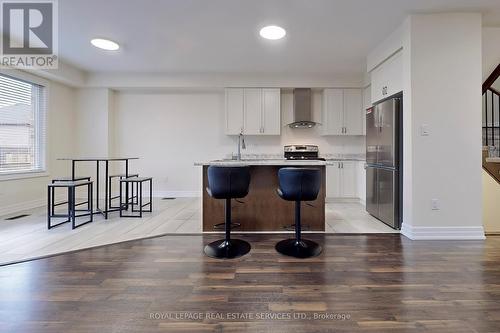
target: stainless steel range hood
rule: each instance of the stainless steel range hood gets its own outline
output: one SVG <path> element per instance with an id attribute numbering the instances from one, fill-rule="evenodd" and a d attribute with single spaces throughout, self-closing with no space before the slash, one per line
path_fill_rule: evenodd
<path id="1" fill-rule="evenodd" d="M 293 122 L 288 125 L 292 128 L 311 128 L 317 124 L 312 120 L 312 110 L 311 99 L 312 93 L 310 88 L 295 88 L 293 91 Z"/>

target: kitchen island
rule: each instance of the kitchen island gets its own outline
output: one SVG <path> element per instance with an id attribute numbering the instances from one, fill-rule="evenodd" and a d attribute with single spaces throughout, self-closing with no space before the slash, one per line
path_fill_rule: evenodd
<path id="1" fill-rule="evenodd" d="M 278 170 L 283 167 L 304 167 L 317 168 L 321 170 L 321 187 L 316 201 L 302 203 L 302 224 L 305 231 L 325 231 L 325 202 L 326 188 L 325 161 L 314 160 L 304 161 L 294 161 L 283 159 L 262 159 L 256 160 L 250 159 L 248 160 L 219 160 L 196 163 L 196 165 L 202 166 L 203 188 L 202 193 L 202 204 L 203 232 L 214 232 L 214 225 L 224 222 L 224 200 L 215 199 L 209 196 L 206 190 L 208 186 L 207 170 L 210 165 L 229 166 L 250 166 L 251 179 L 249 193 L 244 199 L 231 200 L 232 210 L 232 221 L 242 225 L 235 231 L 283 231 L 287 228 L 293 228 L 294 220 L 294 202 L 286 201 L 280 198 L 277 193 L 278 183 Z"/>

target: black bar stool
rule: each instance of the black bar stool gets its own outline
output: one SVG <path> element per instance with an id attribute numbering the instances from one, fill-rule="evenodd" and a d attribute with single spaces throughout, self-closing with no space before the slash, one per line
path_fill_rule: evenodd
<path id="1" fill-rule="evenodd" d="M 112 192 L 112 187 L 113 179 L 118 177 L 120 181 L 121 180 L 127 178 L 127 174 L 115 174 L 117 175 L 112 175 L 108 176 L 108 187 L 110 195 L 109 194 L 108 203 L 108 207 L 111 209 L 117 209 L 120 207 L 118 206 L 113 206 L 112 204 L 113 200 L 119 199 L 120 197 L 119 195 L 113 196 L 112 197 L 113 190 Z M 129 174 L 128 178 L 129 177 L 139 177 L 139 174 Z M 132 196 L 131 199 L 135 199 L 135 204 L 137 204 L 138 200 L 137 196 Z M 134 183 L 132 183 L 132 188 L 134 185 Z M 133 187 L 132 189 L 132 194 L 133 192 Z"/>
<path id="2" fill-rule="evenodd" d="M 278 173 L 279 183 L 278 195 L 285 200 L 290 201 L 295 201 L 295 239 L 288 239 L 278 242 L 275 247 L 278 252 L 285 255 L 300 258 L 306 258 L 319 255 L 322 250 L 321 246 L 311 240 L 302 239 L 301 234 L 301 201 L 312 201 L 317 198 L 321 184 L 321 173 L 319 169 L 305 168 L 281 168 Z"/>
<path id="3" fill-rule="evenodd" d="M 120 200 L 120 217 L 133 217 L 142 218 L 143 212 L 152 212 L 152 202 L 153 198 L 152 191 L 152 177 L 131 177 L 127 178 L 120 179 L 120 192 L 119 196 Z M 149 202 L 143 204 L 143 183 L 149 183 Z M 136 191 L 134 195 L 134 186 L 132 186 L 132 201 L 127 195 L 128 189 L 128 185 L 136 183 L 135 187 Z M 124 210 L 125 212 L 130 204 L 131 208 L 131 214 L 124 214 Z M 133 199 L 136 195 L 138 199 L 137 204 Z M 125 201 L 123 201 L 123 191 L 126 195 Z M 122 190 L 124 184 L 125 186 L 125 191 Z M 148 210 L 143 208 L 149 206 Z M 135 208 L 136 205 L 138 209 Z"/>
<path id="4" fill-rule="evenodd" d="M 238 239 L 231 239 L 230 235 L 231 229 L 231 198 L 242 198 L 248 195 L 250 179 L 250 170 L 249 166 L 235 167 L 209 166 L 207 171 L 209 187 L 206 189 L 209 195 L 216 199 L 225 199 L 225 239 L 215 241 L 205 246 L 204 251 L 207 256 L 215 258 L 227 258 L 225 259 L 236 258 L 245 255 L 250 251 L 251 247 L 248 242 Z"/>
<path id="5" fill-rule="evenodd" d="M 48 185 L 47 220 L 47 225 L 48 229 L 55 227 L 68 222 L 72 222 L 72 229 L 77 228 L 93 221 L 93 182 L 84 180 L 85 181 L 60 181 L 54 182 Z M 67 201 L 68 207 L 67 214 L 55 214 L 53 210 L 54 209 L 55 191 L 56 188 L 66 188 L 68 197 Z M 82 210 L 87 212 L 85 213 L 76 215 L 76 188 L 86 185 L 88 197 L 87 199 L 88 205 L 88 210 Z M 60 218 L 63 217 L 67 218 L 67 220 L 54 225 L 50 222 L 52 218 Z M 89 216 L 89 220 L 78 225 L 76 223 L 76 218 L 84 216 Z"/>
<path id="6" fill-rule="evenodd" d="M 67 182 L 76 181 L 74 182 L 83 181 L 91 181 L 91 177 L 85 176 L 72 178 L 71 176 L 67 177 L 61 177 L 53 178 L 51 181 L 52 184 L 60 182 Z M 51 214 L 55 216 L 55 207 L 62 205 L 68 204 L 68 201 L 66 201 L 55 203 L 52 199 L 51 206 Z M 77 203 L 75 201 L 75 207 L 78 206 L 82 205 L 87 204 L 88 211 L 90 208 L 90 203 L 88 200 L 83 202 Z M 52 187 L 51 192 L 52 198 L 56 197 L 55 196 L 55 187 Z M 76 211 L 87 211 L 83 209 L 80 210 L 76 209 Z"/>

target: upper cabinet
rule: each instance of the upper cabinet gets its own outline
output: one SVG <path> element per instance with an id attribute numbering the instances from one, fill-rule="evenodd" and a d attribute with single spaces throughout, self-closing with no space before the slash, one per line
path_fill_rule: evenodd
<path id="1" fill-rule="evenodd" d="M 254 88 L 244 89 L 244 116 L 243 133 L 247 135 L 250 134 L 262 134 L 262 125 L 263 121 L 262 116 L 262 89 Z"/>
<path id="2" fill-rule="evenodd" d="M 279 88 L 266 88 L 262 90 L 263 106 L 262 113 L 262 134 L 267 135 L 281 135 L 281 94 Z"/>
<path id="3" fill-rule="evenodd" d="M 361 89 L 324 89 L 323 94 L 322 127 L 322 135 L 363 135 L 364 110 L 363 107 L 363 95 Z"/>
<path id="4" fill-rule="evenodd" d="M 237 135 L 241 132 L 247 135 L 280 135 L 281 123 L 280 88 L 225 88 L 226 106 L 226 124 L 225 133 L 228 135 Z"/>
<path id="5" fill-rule="evenodd" d="M 371 71 L 371 101 L 374 103 L 397 93 L 403 91 L 403 70 L 402 51 L 399 51 L 377 67 Z"/>
<path id="6" fill-rule="evenodd" d="M 243 103 L 244 99 L 244 94 L 243 89 L 235 88 L 226 88 L 225 91 L 225 122 L 226 120 L 225 133 L 228 135 L 237 135 L 243 131 L 244 115 L 244 107 Z"/>

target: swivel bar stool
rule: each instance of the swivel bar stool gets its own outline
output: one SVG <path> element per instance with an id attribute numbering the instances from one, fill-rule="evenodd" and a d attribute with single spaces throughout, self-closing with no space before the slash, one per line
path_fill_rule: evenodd
<path id="1" fill-rule="evenodd" d="M 305 168 L 281 168 L 278 173 L 279 183 L 278 195 L 285 200 L 290 201 L 295 201 L 295 239 L 288 239 L 278 242 L 275 247 L 278 252 L 285 255 L 300 258 L 306 258 L 316 256 L 320 254 L 322 250 L 321 246 L 310 240 L 302 239 L 301 232 L 301 201 L 312 201 L 316 199 L 320 190 L 321 180 L 321 174 L 319 169 Z"/>
<path id="2" fill-rule="evenodd" d="M 249 166 L 235 167 L 209 166 L 207 171 L 208 175 L 208 186 L 207 191 L 210 196 L 216 199 L 225 199 L 225 239 L 215 241 L 205 246 L 204 251 L 207 256 L 215 258 L 227 258 L 225 259 L 236 258 L 245 255 L 250 251 L 251 247 L 249 243 L 245 241 L 237 239 L 231 239 L 230 235 L 231 229 L 231 199 L 236 198 L 242 198 L 248 195 L 250 179 L 250 170 Z"/>

